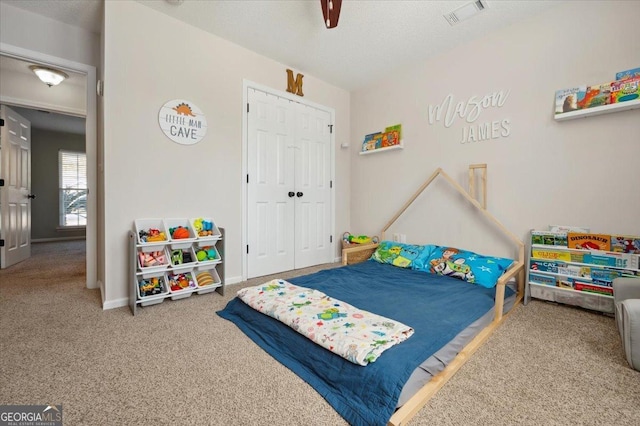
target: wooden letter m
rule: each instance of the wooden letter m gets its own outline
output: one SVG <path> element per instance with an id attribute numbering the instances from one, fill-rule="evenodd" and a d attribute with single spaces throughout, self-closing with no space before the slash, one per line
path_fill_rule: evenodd
<path id="1" fill-rule="evenodd" d="M 300 96 L 304 96 L 302 89 L 303 81 L 303 74 L 297 74 L 294 82 L 293 72 L 291 69 L 287 69 L 287 92 L 289 92 Z"/>

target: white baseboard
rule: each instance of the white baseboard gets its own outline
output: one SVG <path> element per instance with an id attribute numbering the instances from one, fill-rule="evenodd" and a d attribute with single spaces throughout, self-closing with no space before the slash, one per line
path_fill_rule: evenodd
<path id="1" fill-rule="evenodd" d="M 33 243 L 54 242 L 59 241 L 80 240 L 86 240 L 86 236 L 76 236 L 74 237 L 61 237 L 45 238 L 31 239 L 32 244 Z"/>
<path id="2" fill-rule="evenodd" d="M 119 298 L 121 299 L 117 299 L 103 302 L 103 310 L 108 310 L 123 307 L 128 306 L 129 300 L 129 298 Z"/>
<path id="3" fill-rule="evenodd" d="M 244 280 L 242 280 L 242 276 L 236 276 L 234 277 L 226 278 L 225 281 L 225 285 L 231 285 L 240 283 Z"/>

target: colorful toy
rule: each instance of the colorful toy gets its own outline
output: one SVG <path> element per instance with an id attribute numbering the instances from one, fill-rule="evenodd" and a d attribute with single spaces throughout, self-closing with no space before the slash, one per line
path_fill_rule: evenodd
<path id="1" fill-rule="evenodd" d="M 190 236 L 189 229 L 186 227 L 178 226 L 178 227 L 170 229 L 170 233 L 173 239 L 182 239 L 189 238 Z"/>
<path id="2" fill-rule="evenodd" d="M 217 252 L 214 247 L 210 246 L 208 246 L 200 248 L 196 254 L 198 261 L 215 260 L 217 259 Z"/>
<path id="3" fill-rule="evenodd" d="M 377 243 L 379 240 L 377 236 L 371 237 L 369 237 L 365 235 L 354 236 L 347 232 L 346 231 L 344 235 L 343 233 L 343 240 L 348 243 L 353 244 L 362 244 Z"/>
<path id="4" fill-rule="evenodd" d="M 196 275 L 196 279 L 198 283 L 198 286 L 202 287 L 213 284 L 214 283 L 214 279 L 210 272 L 206 271 L 202 271 L 204 272 L 201 272 Z"/>
<path id="5" fill-rule="evenodd" d="M 184 274 L 174 274 L 169 276 L 169 286 L 172 291 L 178 291 L 183 290 L 189 288 L 195 288 L 196 285 L 190 273 L 186 273 Z"/>
<path id="6" fill-rule="evenodd" d="M 171 261 L 173 265 L 180 265 L 184 263 L 189 263 L 193 262 L 191 252 L 187 249 L 176 249 L 171 252 Z"/>
<path id="7" fill-rule="evenodd" d="M 164 233 L 165 232 L 161 232 L 157 229 L 153 229 L 146 230 L 140 230 L 139 235 L 141 242 L 153 242 L 166 241 L 166 237 Z"/>
<path id="8" fill-rule="evenodd" d="M 167 260 L 164 251 L 141 252 L 142 251 L 138 253 L 139 261 L 141 267 L 146 267 L 159 266 L 167 264 Z"/>
<path id="9" fill-rule="evenodd" d="M 213 235 L 213 226 L 214 228 L 213 222 L 204 220 L 203 218 L 195 219 L 193 223 L 196 234 L 201 237 Z"/>
<path id="10" fill-rule="evenodd" d="M 154 277 L 149 279 L 143 279 L 138 282 L 141 297 L 145 297 L 155 295 L 164 292 L 164 282 L 162 277 Z"/>

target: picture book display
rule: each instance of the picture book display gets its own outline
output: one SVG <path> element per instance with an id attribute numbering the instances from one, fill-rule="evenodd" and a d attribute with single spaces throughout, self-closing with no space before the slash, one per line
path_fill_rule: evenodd
<path id="1" fill-rule="evenodd" d="M 549 286 L 579 292 L 608 296 L 613 296 L 613 280 L 619 277 L 640 277 L 640 236 L 621 234 L 602 234 L 589 232 L 589 228 L 568 226 L 551 225 L 548 230 L 531 230 L 531 246 L 528 273 L 528 282 L 533 285 Z"/>
<path id="2" fill-rule="evenodd" d="M 640 68 L 635 68 L 623 71 L 616 73 L 614 81 L 603 82 L 598 84 L 582 85 L 566 89 L 558 90 L 555 93 L 555 114 L 564 114 L 569 112 L 608 105 L 640 99 Z"/>
<path id="3" fill-rule="evenodd" d="M 368 152 L 401 145 L 401 123 L 387 128 L 382 132 L 371 133 L 365 136 L 362 144 L 362 148 L 361 152 Z"/>

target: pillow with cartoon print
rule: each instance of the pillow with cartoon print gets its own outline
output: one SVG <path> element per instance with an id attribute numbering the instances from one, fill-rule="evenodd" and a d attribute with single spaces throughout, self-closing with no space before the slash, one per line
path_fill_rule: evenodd
<path id="1" fill-rule="evenodd" d="M 464 250 L 451 247 L 435 246 L 428 256 L 419 256 L 412 264 L 414 269 L 453 277 L 488 288 L 495 287 L 499 278 L 509 267 L 514 261 L 511 259 L 487 256 Z"/>
<path id="2" fill-rule="evenodd" d="M 429 255 L 431 251 L 435 246 L 414 245 L 388 241 L 382 241 L 373 254 L 371 259 L 380 263 L 391 264 L 398 267 L 407 268 L 412 267 L 412 263 L 416 258 Z"/>

